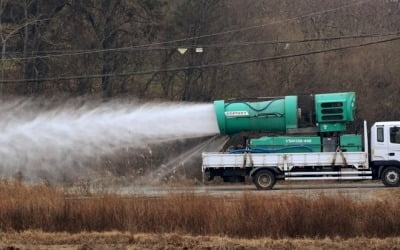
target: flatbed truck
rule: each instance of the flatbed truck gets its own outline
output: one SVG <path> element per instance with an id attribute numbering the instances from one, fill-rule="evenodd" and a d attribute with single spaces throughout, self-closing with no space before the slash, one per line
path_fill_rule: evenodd
<path id="1" fill-rule="evenodd" d="M 363 134 L 345 134 L 346 124 L 354 120 L 355 100 L 355 92 L 346 93 L 321 94 L 307 97 L 311 100 L 312 107 L 305 108 L 308 112 L 302 114 L 297 96 L 275 98 L 260 102 L 238 101 L 229 102 L 219 101 L 214 102 L 216 117 L 221 134 L 235 136 L 240 132 L 247 131 L 268 132 L 268 135 L 260 138 L 246 139 L 245 146 L 229 150 L 225 152 L 202 152 L 202 168 L 203 176 L 207 174 L 209 179 L 219 176 L 226 182 L 242 182 L 249 176 L 258 189 L 272 189 L 276 181 L 341 180 L 373 180 L 380 179 L 386 187 L 396 187 L 400 185 L 400 121 L 375 122 L 368 131 L 367 121 L 363 121 Z M 301 124 L 302 116 L 306 116 L 305 126 Z"/>

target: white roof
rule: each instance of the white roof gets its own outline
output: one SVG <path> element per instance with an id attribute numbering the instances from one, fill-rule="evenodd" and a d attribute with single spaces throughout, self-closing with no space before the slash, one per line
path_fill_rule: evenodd
<path id="1" fill-rule="evenodd" d="M 383 125 L 392 126 L 399 126 L 400 128 L 400 121 L 383 121 L 379 122 L 374 123 L 373 127 L 374 126 L 385 126 Z"/>

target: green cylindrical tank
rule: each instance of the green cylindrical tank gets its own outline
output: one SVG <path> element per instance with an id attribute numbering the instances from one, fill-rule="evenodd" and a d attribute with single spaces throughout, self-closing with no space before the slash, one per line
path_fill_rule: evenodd
<path id="1" fill-rule="evenodd" d="M 214 104 L 217 120 L 221 135 L 229 135 L 244 131 L 273 132 L 285 132 L 290 128 L 297 128 L 298 124 L 297 96 L 285 96 L 287 97 L 278 98 L 266 101 L 252 102 L 243 101 L 227 102 L 220 100 L 215 101 Z"/>
<path id="2" fill-rule="evenodd" d="M 255 149 L 266 149 L 271 150 L 277 152 L 295 153 L 310 152 L 321 152 L 321 138 L 318 136 L 267 136 L 259 138 L 250 140 L 250 148 Z"/>

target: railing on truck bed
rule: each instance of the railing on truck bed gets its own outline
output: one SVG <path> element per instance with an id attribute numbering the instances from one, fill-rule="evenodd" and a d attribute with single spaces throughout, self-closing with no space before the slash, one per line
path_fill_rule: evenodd
<path id="1" fill-rule="evenodd" d="M 209 168 L 244 168 L 249 167 L 253 168 L 262 167 L 278 167 L 282 172 L 291 171 L 294 167 L 319 166 L 323 167 L 328 166 L 340 166 L 345 167 L 352 166 L 357 169 L 369 169 L 368 158 L 368 154 L 364 152 L 321 152 L 317 153 L 258 153 L 254 154 L 248 153 L 240 154 L 218 153 L 202 153 L 203 162 L 202 167 L 203 171 Z"/>
<path id="2" fill-rule="evenodd" d="M 298 153 L 244 153 L 234 154 L 228 153 L 208 152 L 202 153 L 202 172 L 215 171 L 234 169 L 250 176 L 254 173 L 261 169 L 272 170 L 276 173 L 280 174 L 284 180 L 349 180 L 372 179 L 372 172 L 369 167 L 367 127 L 366 122 L 364 122 L 364 152 L 343 152 L 339 149 L 335 152 L 320 152 Z"/>

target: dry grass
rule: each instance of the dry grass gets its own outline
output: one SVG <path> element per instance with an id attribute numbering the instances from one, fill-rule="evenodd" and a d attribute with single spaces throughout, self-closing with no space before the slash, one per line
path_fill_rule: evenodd
<path id="1" fill-rule="evenodd" d="M 309 250 L 326 249 L 351 249 L 355 250 L 374 249 L 400 249 L 400 238 L 387 238 L 383 239 L 375 238 L 355 238 L 349 239 L 333 238 L 315 239 L 305 238 L 295 239 L 291 238 L 279 239 L 264 238 L 254 239 L 249 239 L 209 236 L 197 236 L 173 234 L 135 234 L 118 232 L 88 233 L 87 232 L 75 234 L 63 233 L 46 233 L 38 231 L 29 231 L 21 233 L 9 233 L 0 235 L 0 249 L 83 249 L 171 249 L 272 249 L 305 249 Z"/>
<path id="2" fill-rule="evenodd" d="M 391 189 L 386 188 L 385 189 L 376 191 L 373 194 L 373 198 L 383 201 L 388 200 L 400 200 L 400 189 L 398 188 L 389 188 Z"/>
<path id="3" fill-rule="evenodd" d="M 323 196 L 313 199 L 309 199 L 292 196 L 281 197 L 260 195 L 243 195 L 236 199 L 219 197 L 212 197 L 205 195 L 169 195 L 158 198 L 123 196 L 113 194 L 93 195 L 89 197 L 83 197 L 65 194 L 60 190 L 43 185 L 29 187 L 16 182 L 1 182 L 0 187 L 0 232 L 21 232 L 29 230 L 48 232 L 69 232 L 67 233 L 117 231 L 135 233 L 173 233 L 195 235 L 209 235 L 252 238 L 288 238 L 308 237 L 312 238 L 339 237 L 343 238 L 356 237 L 400 237 L 400 199 L 394 199 L 363 201 L 356 201 L 344 196 Z"/>

